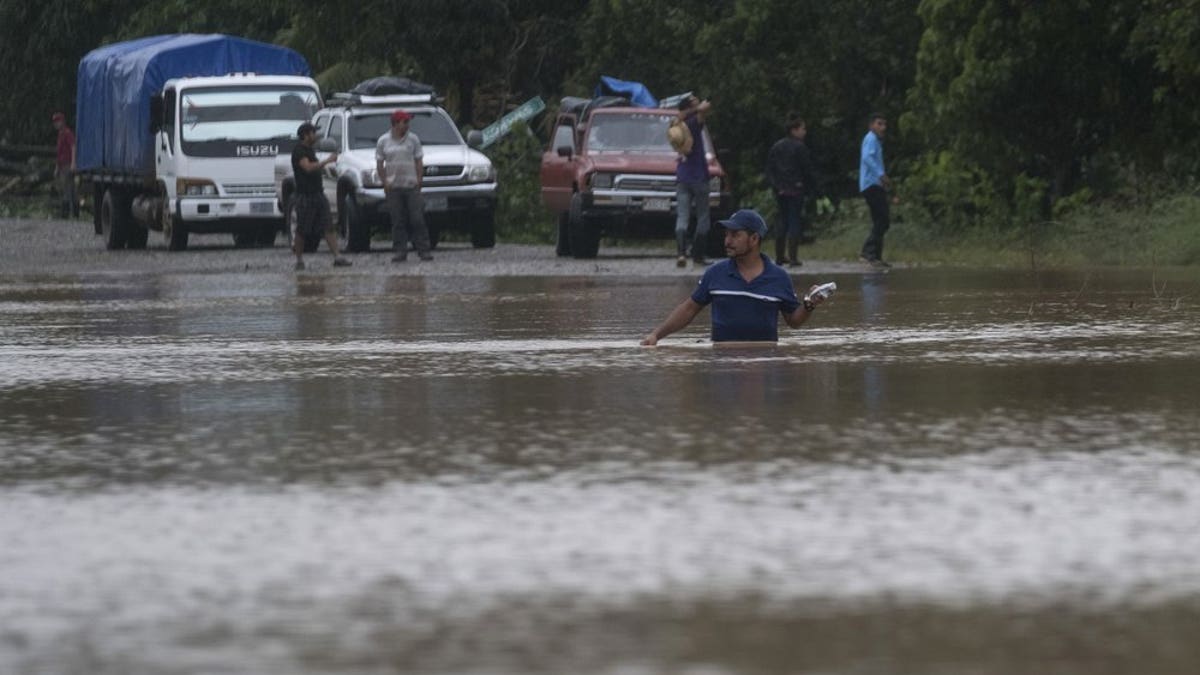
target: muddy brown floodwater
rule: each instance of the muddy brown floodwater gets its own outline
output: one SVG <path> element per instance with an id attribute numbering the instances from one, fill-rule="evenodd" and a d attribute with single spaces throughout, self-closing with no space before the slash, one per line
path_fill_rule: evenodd
<path id="1" fill-rule="evenodd" d="M 875 275 L 848 263 L 806 263 L 796 285 L 835 279 L 841 288 L 806 327 L 765 348 L 715 348 L 706 341 L 706 318 L 651 350 L 636 341 L 691 289 L 696 272 L 674 270 L 669 251 L 604 249 L 596 262 L 559 261 L 536 246 L 478 252 L 448 243 L 432 266 L 395 270 L 380 251 L 341 271 L 316 264 L 297 276 L 285 250 L 235 251 L 222 239 L 195 251 L 107 253 L 68 224 L 4 221 L 23 246 L 0 259 L 0 673 L 514 674 L 1024 673 L 1192 675 L 1200 661 L 1200 308 L 1196 270 L 1029 272 L 903 269 Z"/>

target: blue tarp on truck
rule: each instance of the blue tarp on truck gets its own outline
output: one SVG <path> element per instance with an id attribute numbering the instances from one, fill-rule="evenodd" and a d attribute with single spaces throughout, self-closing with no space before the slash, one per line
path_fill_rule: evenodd
<path id="1" fill-rule="evenodd" d="M 646 86 L 639 82 L 622 80 L 608 76 L 600 76 L 600 81 L 595 90 L 594 97 L 600 97 L 606 95 L 622 96 L 629 99 L 633 105 L 641 107 L 658 107 L 658 102 Z"/>
<path id="2" fill-rule="evenodd" d="M 153 136 L 150 130 L 150 100 L 170 78 L 216 76 L 234 73 L 311 76 L 309 65 L 301 55 L 288 48 L 225 35 L 177 34 L 154 36 L 105 46 L 89 52 L 81 61 L 78 69 L 76 123 L 78 169 L 135 172 L 154 172 Z"/>

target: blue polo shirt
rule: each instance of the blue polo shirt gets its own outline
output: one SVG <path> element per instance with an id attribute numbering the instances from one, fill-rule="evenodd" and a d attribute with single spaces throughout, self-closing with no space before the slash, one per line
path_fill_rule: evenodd
<path id="1" fill-rule="evenodd" d="M 868 131 L 865 135 L 861 144 L 859 188 L 861 193 L 874 185 L 882 185 L 881 178 L 886 173 L 884 167 L 883 149 L 879 138 L 874 131 Z"/>
<path id="2" fill-rule="evenodd" d="M 712 338 L 713 342 L 730 341 L 776 341 L 778 337 L 778 316 L 782 312 L 791 314 L 801 305 L 788 273 L 763 254 L 764 272 L 748 283 L 742 278 L 733 259 L 726 259 L 712 265 L 701 278 L 691 300 L 701 305 L 712 304 Z"/>

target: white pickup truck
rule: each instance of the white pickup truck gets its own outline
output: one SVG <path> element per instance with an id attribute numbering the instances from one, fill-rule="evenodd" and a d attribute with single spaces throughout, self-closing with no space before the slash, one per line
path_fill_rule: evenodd
<path id="1" fill-rule="evenodd" d="M 323 177 L 324 189 L 350 252 L 369 252 L 373 231 L 391 231 L 381 180 L 376 171 L 375 150 L 378 139 L 390 129 L 390 114 L 400 108 L 413 115 L 410 128 L 422 142 L 424 157 L 423 199 L 431 243 L 435 246 L 444 230 L 465 231 L 476 248 L 489 248 L 495 245 L 496 172 L 489 159 L 475 148 L 483 140 L 479 131 L 471 131 L 465 141 L 447 112 L 438 105 L 432 94 L 399 94 L 380 96 L 337 94 L 311 119 L 321 140 L 318 157 L 333 149 L 340 153 L 336 162 L 326 167 Z M 275 194 L 281 210 L 290 217 L 289 202 L 295 185 L 290 153 L 281 153 L 275 161 Z"/>

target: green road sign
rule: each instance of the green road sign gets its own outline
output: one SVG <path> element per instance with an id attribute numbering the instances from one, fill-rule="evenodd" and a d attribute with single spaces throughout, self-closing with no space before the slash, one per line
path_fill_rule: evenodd
<path id="1" fill-rule="evenodd" d="M 534 97 L 505 115 L 500 119 L 482 130 L 483 140 L 480 147 L 485 148 L 501 138 L 508 133 L 515 122 L 530 119 L 545 109 L 545 102 L 539 97 Z"/>

